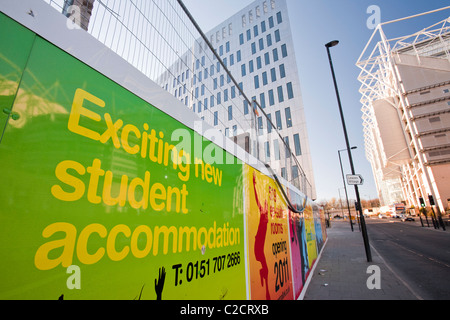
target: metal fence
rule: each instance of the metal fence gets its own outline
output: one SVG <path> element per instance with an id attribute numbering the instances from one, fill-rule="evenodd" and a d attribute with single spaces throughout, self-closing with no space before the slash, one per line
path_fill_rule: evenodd
<path id="1" fill-rule="evenodd" d="M 256 158 L 269 165 L 276 173 L 289 181 L 307 196 L 312 196 L 312 187 L 298 160 L 271 120 L 260 106 L 257 100 L 249 99 L 242 87 L 228 69 L 227 65 L 198 26 L 181 1 L 170 0 L 43 0 L 74 22 L 74 26 L 79 25 L 93 36 L 179 100 L 194 112 L 202 108 L 201 119 L 219 130 L 226 136 Z M 273 141 L 272 135 L 276 135 L 279 142 L 278 149 L 275 145 L 275 155 L 269 158 L 264 150 L 266 141 Z M 266 120 L 268 129 L 261 130 L 257 120 L 261 117 Z M 212 96 L 217 86 L 221 87 L 220 101 L 218 96 Z M 232 26 L 221 32 L 232 34 Z M 250 112 L 243 112 L 246 105 Z M 234 125 L 230 127 L 230 117 Z M 214 72 L 216 80 L 211 79 Z M 229 113 L 231 105 L 233 112 Z"/>

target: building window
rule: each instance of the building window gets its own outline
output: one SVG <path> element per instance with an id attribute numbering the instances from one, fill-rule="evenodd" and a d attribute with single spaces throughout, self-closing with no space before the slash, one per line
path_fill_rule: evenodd
<path id="1" fill-rule="evenodd" d="M 275 139 L 273 143 L 274 145 L 274 150 L 275 160 L 280 160 L 280 155 L 279 142 L 277 138 L 276 141 Z"/>
<path id="2" fill-rule="evenodd" d="M 267 38 L 267 46 L 270 47 L 273 43 L 272 44 L 272 39 L 271 34 L 268 34 L 266 38 Z"/>
<path id="3" fill-rule="evenodd" d="M 291 128 L 292 126 L 292 119 L 291 114 L 291 110 L 289 107 L 285 109 L 286 120 L 286 124 L 288 128 Z"/>
<path id="4" fill-rule="evenodd" d="M 282 126 L 281 113 L 280 111 L 276 111 L 276 125 L 278 130 L 282 130 Z"/>
<path id="5" fill-rule="evenodd" d="M 290 158 L 291 157 L 290 146 L 289 141 L 289 137 L 285 137 L 284 140 L 286 145 L 285 146 L 285 156 L 286 158 Z"/>
<path id="6" fill-rule="evenodd" d="M 244 64 L 242 64 L 241 69 L 241 74 L 243 78 L 246 74 L 246 65 Z"/>
<path id="7" fill-rule="evenodd" d="M 247 36 L 247 41 L 250 41 L 251 39 L 251 30 L 249 30 L 251 29 L 247 30 L 246 34 Z"/>
<path id="8" fill-rule="evenodd" d="M 269 134 L 272 132 L 271 116 L 271 114 L 267 114 L 267 130 Z"/>
<path id="9" fill-rule="evenodd" d="M 292 166 L 292 179 L 295 179 L 299 177 L 298 166 L 294 165 L 296 166 Z"/>
<path id="10" fill-rule="evenodd" d="M 248 115 L 249 111 L 248 105 L 248 101 L 246 100 L 244 100 L 244 115 Z"/>
<path id="11" fill-rule="evenodd" d="M 287 83 L 287 89 L 288 95 L 288 99 L 293 99 L 294 97 L 292 82 L 288 82 L 290 83 Z"/>
<path id="12" fill-rule="evenodd" d="M 253 73 L 254 71 L 254 65 L 253 60 L 250 60 L 249 63 L 249 73 Z"/>
<path id="13" fill-rule="evenodd" d="M 294 136 L 294 140 L 295 150 L 296 156 L 301 156 L 302 154 L 301 146 L 300 141 L 299 134 L 295 134 Z"/>
<path id="14" fill-rule="evenodd" d="M 258 25 L 255 25 L 253 29 L 254 31 L 254 37 L 257 37 L 259 34 L 258 29 Z"/>
<path id="15" fill-rule="evenodd" d="M 282 14 L 283 13 L 279 12 L 277 14 L 277 23 L 279 24 L 283 22 L 282 18 Z"/>
<path id="16" fill-rule="evenodd" d="M 228 119 L 230 122 L 233 118 L 233 115 L 232 106 L 229 106 L 228 109 Z"/>
<path id="17" fill-rule="evenodd" d="M 275 40 L 277 43 L 281 41 L 280 31 L 278 30 L 276 30 L 275 33 Z"/>
<path id="18" fill-rule="evenodd" d="M 274 95 L 274 94 L 273 90 L 269 90 L 269 105 L 272 106 L 275 104 Z"/>
<path id="19" fill-rule="evenodd" d="M 287 48 L 285 43 L 284 46 L 283 44 L 281 48 L 282 52 L 282 56 L 283 58 L 287 57 L 288 53 L 287 52 Z"/>
<path id="20" fill-rule="evenodd" d="M 268 83 L 268 81 L 267 72 L 264 72 L 262 73 L 263 85 L 267 85 Z"/>
<path id="21" fill-rule="evenodd" d="M 265 59 L 265 65 L 269 65 L 270 63 L 270 57 L 269 53 L 265 53 L 264 57 Z"/>
<path id="22" fill-rule="evenodd" d="M 220 105 L 222 103 L 221 100 L 221 92 L 218 92 L 217 95 L 217 105 Z"/>
<path id="23" fill-rule="evenodd" d="M 281 169 L 281 174 L 282 178 L 286 179 L 287 181 L 286 168 L 284 167 L 282 168 Z"/>
<path id="24" fill-rule="evenodd" d="M 251 50 L 252 54 L 256 54 L 256 44 L 254 41 L 251 45 Z"/>
<path id="25" fill-rule="evenodd" d="M 255 89 L 259 89 L 260 86 L 259 81 L 259 77 L 257 74 L 254 78 Z"/>
<path id="26" fill-rule="evenodd" d="M 214 107 L 215 103 L 214 105 L 214 100 L 215 96 L 213 95 L 211 95 L 210 100 L 210 107 Z"/>
<path id="27" fill-rule="evenodd" d="M 266 108 L 265 98 L 265 94 L 263 93 L 261 93 L 260 96 L 260 102 L 261 108 L 264 108 L 262 109 Z"/>
<path id="28" fill-rule="evenodd" d="M 444 88 L 443 93 L 450 93 L 450 89 L 445 89 Z"/>
<path id="29" fill-rule="evenodd" d="M 262 117 L 258 117 L 258 134 L 260 137 L 263 133 L 263 119 Z"/>
<path id="30" fill-rule="evenodd" d="M 280 76 L 281 78 L 285 78 L 286 76 L 285 68 L 284 64 L 282 64 L 279 66 L 280 72 Z"/>
<path id="31" fill-rule="evenodd" d="M 218 124 L 218 112 L 216 112 L 218 111 L 214 112 L 214 126 L 217 126 Z"/>
<path id="32" fill-rule="evenodd" d="M 276 72 L 275 68 L 272 68 L 271 71 L 271 81 L 274 82 L 277 80 L 276 73 Z"/>
<path id="33" fill-rule="evenodd" d="M 283 88 L 284 87 L 280 86 L 277 88 L 278 94 L 278 98 L 280 103 L 284 101 Z"/>
<path id="34" fill-rule="evenodd" d="M 271 18 L 270 16 L 268 20 L 269 22 L 269 28 L 273 28 L 274 26 L 274 20 L 272 15 Z"/>
<path id="35" fill-rule="evenodd" d="M 264 41 L 262 37 L 260 40 L 259 38 L 259 49 L 260 51 L 264 50 Z"/>
<path id="36" fill-rule="evenodd" d="M 278 61 L 279 59 L 278 55 L 278 51 L 276 47 L 274 50 L 273 48 L 273 56 L 274 62 Z"/>
<path id="37" fill-rule="evenodd" d="M 265 142 L 265 149 L 266 161 L 269 161 L 270 159 L 270 144 L 267 140 L 267 142 Z"/>
<path id="38" fill-rule="evenodd" d="M 258 70 L 262 68 L 262 61 L 261 56 L 260 56 L 256 58 L 257 66 L 257 68 Z"/>
<path id="39" fill-rule="evenodd" d="M 261 31 L 262 33 L 266 32 L 266 23 L 267 22 L 263 21 L 261 23 Z"/>
<path id="40" fill-rule="evenodd" d="M 226 53 L 229 53 L 230 51 L 230 42 L 226 42 Z"/>
<path id="41" fill-rule="evenodd" d="M 244 43 L 244 35 L 242 32 L 239 37 L 240 46 L 241 45 L 245 44 Z"/>
<path id="42" fill-rule="evenodd" d="M 237 52 L 237 62 L 240 62 L 241 60 L 241 52 L 239 49 Z"/>

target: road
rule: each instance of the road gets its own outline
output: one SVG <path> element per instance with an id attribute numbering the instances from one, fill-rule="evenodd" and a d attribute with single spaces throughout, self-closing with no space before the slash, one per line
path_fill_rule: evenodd
<path id="1" fill-rule="evenodd" d="M 447 226 L 447 231 L 437 230 L 433 228 L 422 228 L 419 222 L 402 222 L 396 219 L 366 219 L 366 221 L 370 244 L 385 261 L 387 264 L 406 285 L 415 293 L 417 297 L 426 300 L 433 300 L 450 299 L 450 230 Z"/>

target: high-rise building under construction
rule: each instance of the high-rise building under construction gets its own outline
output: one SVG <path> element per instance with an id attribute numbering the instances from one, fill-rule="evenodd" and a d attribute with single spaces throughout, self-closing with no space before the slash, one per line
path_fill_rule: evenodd
<path id="1" fill-rule="evenodd" d="M 276 173 L 297 186 L 315 200 L 316 195 L 304 109 L 289 19 L 287 4 L 285 0 L 258 0 L 249 5 L 205 34 L 206 38 L 198 38 L 192 49 L 185 53 L 165 72 L 158 78 L 157 83 L 171 93 L 205 121 L 241 146 L 248 152 L 264 162 L 269 164 Z M 232 78 L 226 73 L 218 58 L 222 61 L 231 74 Z M 244 92 L 248 99 L 243 98 L 239 88 Z M 210 50 L 209 45 L 213 47 L 218 57 Z M 264 113 L 255 105 L 254 100 L 260 106 Z"/>

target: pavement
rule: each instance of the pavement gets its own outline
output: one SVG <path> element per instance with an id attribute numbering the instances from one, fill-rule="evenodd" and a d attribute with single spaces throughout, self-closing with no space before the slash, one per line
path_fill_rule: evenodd
<path id="1" fill-rule="evenodd" d="M 314 270 L 303 300 L 417 300 L 421 299 L 409 287 L 385 262 L 375 249 L 371 246 L 372 262 L 367 261 L 362 234 L 356 224 L 354 233 L 352 232 L 348 221 L 342 221 L 332 220 L 331 227 L 327 229 L 328 239 Z"/>

